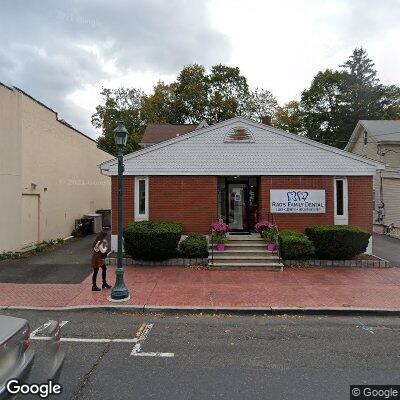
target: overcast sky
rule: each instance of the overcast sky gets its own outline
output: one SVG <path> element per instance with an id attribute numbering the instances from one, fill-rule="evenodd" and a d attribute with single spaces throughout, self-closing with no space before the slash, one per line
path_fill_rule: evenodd
<path id="1" fill-rule="evenodd" d="M 129 86 L 140 88 L 148 92 L 158 80 L 172 81 L 183 66 L 192 63 L 200 63 L 207 67 L 220 63 L 239 66 L 252 88 L 256 86 L 270 90 L 282 104 L 289 100 L 299 98 L 301 91 L 308 87 L 314 75 L 321 69 L 335 68 L 345 60 L 356 46 L 364 46 L 375 63 L 383 83 L 400 85 L 400 0 L 130 0 L 73 0 L 69 1 L 35 0 L 2 0 L 0 32 L 0 81 L 19 87 L 58 112 L 59 116 L 94 138 L 99 134 L 91 125 L 91 116 L 100 100 L 99 93 L 102 86 L 109 87 Z"/>

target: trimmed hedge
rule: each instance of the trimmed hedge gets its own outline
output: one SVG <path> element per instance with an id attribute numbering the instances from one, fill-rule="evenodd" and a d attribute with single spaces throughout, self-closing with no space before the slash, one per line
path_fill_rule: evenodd
<path id="1" fill-rule="evenodd" d="M 306 235 L 298 232 L 287 231 L 283 231 L 279 237 L 281 254 L 283 259 L 290 260 L 295 260 L 308 259 L 313 256 L 313 247 L 312 242 L 308 239 Z"/>
<path id="2" fill-rule="evenodd" d="M 316 226 L 306 228 L 306 233 L 308 237 L 313 243 L 315 247 L 315 252 L 319 259 L 329 259 L 333 260 L 338 259 L 342 260 L 354 258 L 357 254 L 364 253 L 368 245 L 370 234 L 369 232 L 359 227 L 347 225 L 335 225 L 333 226 Z"/>
<path id="3" fill-rule="evenodd" d="M 205 236 L 200 234 L 189 234 L 181 243 L 180 241 L 179 248 L 180 252 L 183 257 L 192 258 L 204 258 L 208 257 L 208 245 L 207 240 Z"/>
<path id="4" fill-rule="evenodd" d="M 182 223 L 171 221 L 140 221 L 138 222 L 132 222 L 127 225 L 124 230 L 124 240 L 125 252 L 135 259 L 148 260 L 163 260 L 177 256 L 177 247 L 183 231 Z"/>

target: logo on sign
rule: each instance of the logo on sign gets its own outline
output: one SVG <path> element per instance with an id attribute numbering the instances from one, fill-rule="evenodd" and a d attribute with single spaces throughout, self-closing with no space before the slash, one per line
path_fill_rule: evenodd
<path id="1" fill-rule="evenodd" d="M 309 193 L 305 191 L 289 191 L 288 193 L 287 191 L 287 196 L 288 202 L 297 201 L 306 201 L 309 195 Z"/>

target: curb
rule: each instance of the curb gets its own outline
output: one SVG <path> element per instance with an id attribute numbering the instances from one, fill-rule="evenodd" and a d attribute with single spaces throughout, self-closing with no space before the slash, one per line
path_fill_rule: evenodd
<path id="1" fill-rule="evenodd" d="M 202 307 L 180 306 L 162 306 L 150 305 L 146 306 L 113 304 L 108 305 L 89 305 L 73 306 L 51 307 L 10 306 L 0 306 L 0 310 L 21 310 L 44 311 L 74 311 L 91 310 L 96 311 L 109 310 L 124 311 L 128 310 L 143 313 L 196 314 L 225 314 L 248 315 L 260 314 L 269 315 L 291 314 L 310 315 L 379 315 L 383 316 L 387 315 L 396 316 L 400 316 L 400 309 L 361 308 L 354 308 L 348 307 L 334 308 L 312 307 L 313 308 L 301 307 Z"/>

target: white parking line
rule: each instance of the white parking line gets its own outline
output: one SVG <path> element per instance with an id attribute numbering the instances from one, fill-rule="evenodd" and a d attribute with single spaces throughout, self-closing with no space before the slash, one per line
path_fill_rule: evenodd
<path id="1" fill-rule="evenodd" d="M 60 341 L 63 342 L 88 343 L 135 343 L 135 344 L 131 352 L 131 356 L 148 357 L 174 357 L 174 353 L 162 352 L 141 352 L 141 348 L 143 343 L 146 339 L 150 331 L 154 325 L 150 324 L 143 323 L 141 325 L 136 333 L 134 338 L 116 338 L 112 339 L 108 338 L 83 338 L 65 337 L 61 337 Z M 31 333 L 31 339 L 34 340 L 45 341 L 54 339 L 52 337 L 44 336 L 35 336 L 40 332 L 50 325 L 52 321 L 48 321 L 39 327 Z M 61 327 L 68 323 L 70 321 L 61 321 L 60 326 Z"/>
<path id="2" fill-rule="evenodd" d="M 61 337 L 60 341 L 65 342 L 74 342 L 95 343 L 112 343 L 110 342 L 119 343 L 136 343 L 138 339 L 132 338 L 134 339 L 128 339 L 120 338 L 122 339 L 115 338 L 117 339 L 101 338 L 79 338 L 65 337 Z M 33 340 L 48 340 L 52 339 L 51 337 L 37 336 L 30 338 Z"/>
<path id="3" fill-rule="evenodd" d="M 139 329 L 136 333 L 136 338 L 135 338 L 137 342 L 135 346 L 133 348 L 131 354 L 131 356 L 158 357 L 174 357 L 174 353 L 149 352 L 141 352 L 141 346 L 142 344 L 146 339 L 150 331 L 154 325 L 152 324 L 142 324 L 139 328 Z"/>
<path id="4" fill-rule="evenodd" d="M 51 323 L 50 319 L 49 321 L 48 321 L 40 326 L 31 333 L 30 338 L 33 339 L 37 333 L 38 333 L 47 328 Z"/>
<path id="5" fill-rule="evenodd" d="M 358 320 L 359 325 L 356 325 L 357 328 L 360 328 L 374 335 L 376 333 L 373 330 L 373 328 L 365 325 L 361 320 Z"/>
<path id="6" fill-rule="evenodd" d="M 61 328 L 69 322 L 70 321 L 61 321 L 59 324 L 60 328 Z"/>

